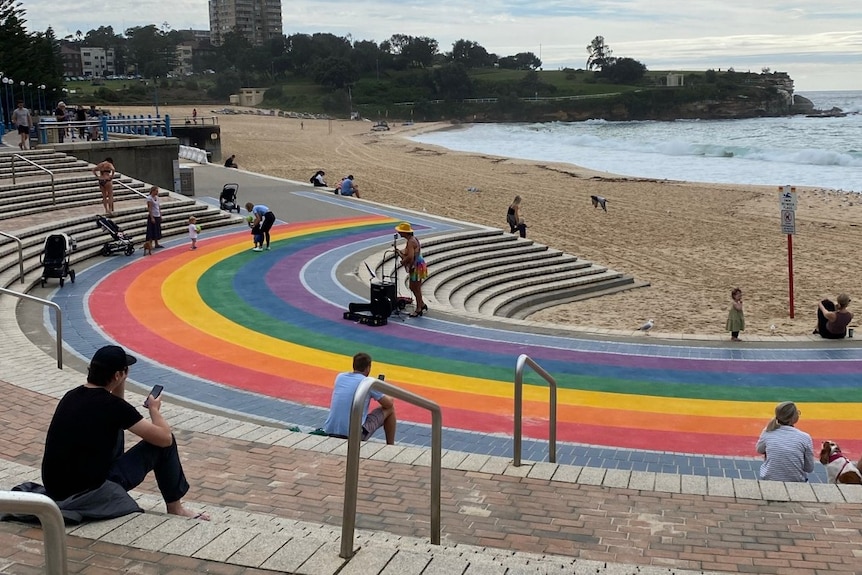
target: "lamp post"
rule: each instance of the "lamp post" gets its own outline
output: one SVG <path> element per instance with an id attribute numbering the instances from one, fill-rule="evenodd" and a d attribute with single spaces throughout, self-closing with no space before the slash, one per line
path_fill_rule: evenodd
<path id="1" fill-rule="evenodd" d="M 5 129 L 6 124 L 5 115 L 6 110 L 5 93 L 1 93 L 0 94 L 0 124 Z M 2 72 L 0 72 L 0 81 L 5 81 L 5 74 Z M 3 88 L 5 92 L 5 82 Z"/>
<path id="2" fill-rule="evenodd" d="M 8 77 L 3 77 L 2 81 L 4 85 L 4 89 L 7 105 L 6 104 L 7 112 L 7 126 L 10 130 L 12 127 L 12 114 L 13 106 L 12 102 L 13 98 L 11 93 L 14 80 Z"/>
<path id="3" fill-rule="evenodd" d="M 26 86 L 26 82 L 24 81 L 20 81 L 21 93 L 21 99 L 24 103 L 24 107 L 27 108 L 26 94 L 25 90 Z"/>
<path id="4" fill-rule="evenodd" d="M 39 99 L 39 105 L 40 109 L 45 110 L 47 109 L 47 99 L 45 94 L 46 86 L 42 84 L 37 86 Z"/>

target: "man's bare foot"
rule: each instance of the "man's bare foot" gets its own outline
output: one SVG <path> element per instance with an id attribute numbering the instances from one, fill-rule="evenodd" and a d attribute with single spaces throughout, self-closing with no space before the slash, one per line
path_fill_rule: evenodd
<path id="1" fill-rule="evenodd" d="M 210 521 L 210 516 L 204 512 L 196 512 L 185 507 L 181 501 L 170 503 L 167 504 L 167 513 L 179 516 L 202 520 L 203 521 Z"/>

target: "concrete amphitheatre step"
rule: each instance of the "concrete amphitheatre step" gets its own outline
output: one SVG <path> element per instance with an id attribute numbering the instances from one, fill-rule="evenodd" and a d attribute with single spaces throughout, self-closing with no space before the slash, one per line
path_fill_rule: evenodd
<path id="1" fill-rule="evenodd" d="M 564 575 L 620 575 L 634 573 L 641 575 L 665 575 L 670 572 L 667 567 L 616 564 L 593 560 L 455 543 L 430 544 L 427 539 L 389 534 L 385 532 L 356 529 L 354 533 L 355 554 L 350 560 L 339 557 L 342 531 L 339 527 L 210 505 L 206 510 L 213 520 L 205 522 L 169 515 L 164 512 L 161 497 L 133 492 L 133 497 L 144 512 L 113 519 L 66 527 L 66 535 L 146 551 L 170 554 L 223 563 L 228 566 L 252 568 L 301 575 L 370 575 L 375 574 L 420 575 L 519 575 L 523 574 Z M 40 470 L 0 459 L 0 481 L 6 486 L 40 479 Z M 714 572 L 673 569 L 672 573 L 684 574 L 718 575 Z"/>
<path id="2" fill-rule="evenodd" d="M 0 220 L 11 223 L 29 221 L 31 225 L 14 229 L 13 235 L 21 240 L 24 259 L 24 270 L 27 289 L 38 282 L 42 272 L 42 265 L 39 260 L 46 236 L 53 232 L 67 233 L 77 241 L 77 250 L 70 255 L 71 268 L 77 263 L 101 254 L 102 248 L 111 238 L 96 222 L 95 212 L 101 212 L 101 193 L 91 173 L 55 180 L 56 204 L 50 191 L 50 183 L 43 174 L 19 180 L 17 184 L 5 183 L 0 186 Z M 162 191 L 160 195 L 162 199 L 162 232 L 164 237 L 186 234 L 189 216 L 194 215 L 202 228 L 207 229 L 239 223 L 240 218 L 180 195 Z M 134 241 L 137 250 L 142 249 L 146 228 L 146 206 L 144 192 L 149 186 L 143 182 L 117 176 L 117 180 L 127 184 L 122 186 L 115 183 L 114 192 L 116 212 L 112 220 Z M 18 243 L 0 235 L 0 286 L 9 287 L 20 282 Z M 0 228 L 10 234 L 8 225 Z"/>
<path id="3" fill-rule="evenodd" d="M 423 287 L 424 294 L 435 306 L 479 315 L 522 318 L 540 309 L 560 303 L 604 295 L 647 285 L 629 276 L 537 243 L 499 230 L 487 228 L 433 236 L 422 239 L 422 252 L 429 266 L 430 274 Z M 372 254 L 363 261 L 381 278 L 394 267 L 392 249 Z"/>

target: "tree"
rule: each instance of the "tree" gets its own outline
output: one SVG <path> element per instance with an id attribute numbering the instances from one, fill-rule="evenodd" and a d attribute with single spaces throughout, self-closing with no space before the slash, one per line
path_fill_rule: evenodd
<path id="1" fill-rule="evenodd" d="M 633 84 L 639 82 L 643 77 L 647 69 L 645 65 L 638 61 L 631 58 L 622 58 L 618 59 L 614 59 L 613 63 L 604 67 L 601 72 L 602 76 L 608 78 L 611 82 L 619 84 Z"/>
<path id="2" fill-rule="evenodd" d="M 612 55 L 612 51 L 608 45 L 606 45 L 605 40 L 603 36 L 596 36 L 586 48 L 589 55 L 586 65 L 588 70 L 592 70 L 597 69 L 601 70 L 613 63 L 614 59 Z"/>
<path id="3" fill-rule="evenodd" d="M 498 60 L 498 64 L 500 68 L 523 70 L 535 70 L 541 67 L 542 63 L 540 59 L 532 52 L 525 52 L 523 53 L 519 53 L 513 56 L 507 56 Z"/>
<path id="4" fill-rule="evenodd" d="M 473 84 L 465 66 L 458 62 L 451 62 L 433 70 L 431 77 L 431 81 L 436 95 L 441 99 L 452 101 L 473 97 Z"/>
<path id="5" fill-rule="evenodd" d="M 51 93 L 62 85 L 62 67 L 54 31 L 50 28 L 44 33 L 29 34 L 26 29 L 25 11 L 17 0 L 0 0 L 0 69 L 6 76 L 16 81 L 12 87 L 14 99 L 23 97 L 31 107 L 38 107 L 30 103 L 39 96 L 35 86 L 45 84 L 47 93 Z M 26 92 L 17 93 L 15 86 L 20 85 L 20 81 L 25 81 L 30 89 Z"/>
<path id="6" fill-rule="evenodd" d="M 462 64 L 468 68 L 480 68 L 493 66 L 494 62 L 487 50 L 476 42 L 462 39 L 460 39 L 453 44 L 453 48 L 450 57 L 451 61 Z"/>
<path id="7" fill-rule="evenodd" d="M 128 29 L 126 33 L 128 40 L 128 55 L 130 62 L 135 64 L 137 73 L 145 77 L 165 77 L 175 66 L 175 48 L 176 44 L 169 35 L 160 30 L 154 25 L 149 25 L 144 27 L 136 27 Z"/>
<path id="8" fill-rule="evenodd" d="M 349 59 L 341 57 L 331 57 L 318 61 L 315 66 L 314 79 L 317 83 L 330 88 L 340 89 L 345 88 L 354 82 L 358 79 L 358 75 L 355 70 Z"/>

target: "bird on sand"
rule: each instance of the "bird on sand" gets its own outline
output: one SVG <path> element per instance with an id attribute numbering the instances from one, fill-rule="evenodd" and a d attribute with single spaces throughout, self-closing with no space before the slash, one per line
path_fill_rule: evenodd
<path id="1" fill-rule="evenodd" d="M 591 201 L 594 208 L 601 206 L 603 211 L 607 212 L 606 202 L 609 200 L 601 196 L 595 195 L 591 195 Z"/>
<path id="2" fill-rule="evenodd" d="M 649 319 L 648 321 L 641 326 L 638 330 L 647 333 L 652 329 L 654 325 L 654 321 L 653 319 Z"/>

